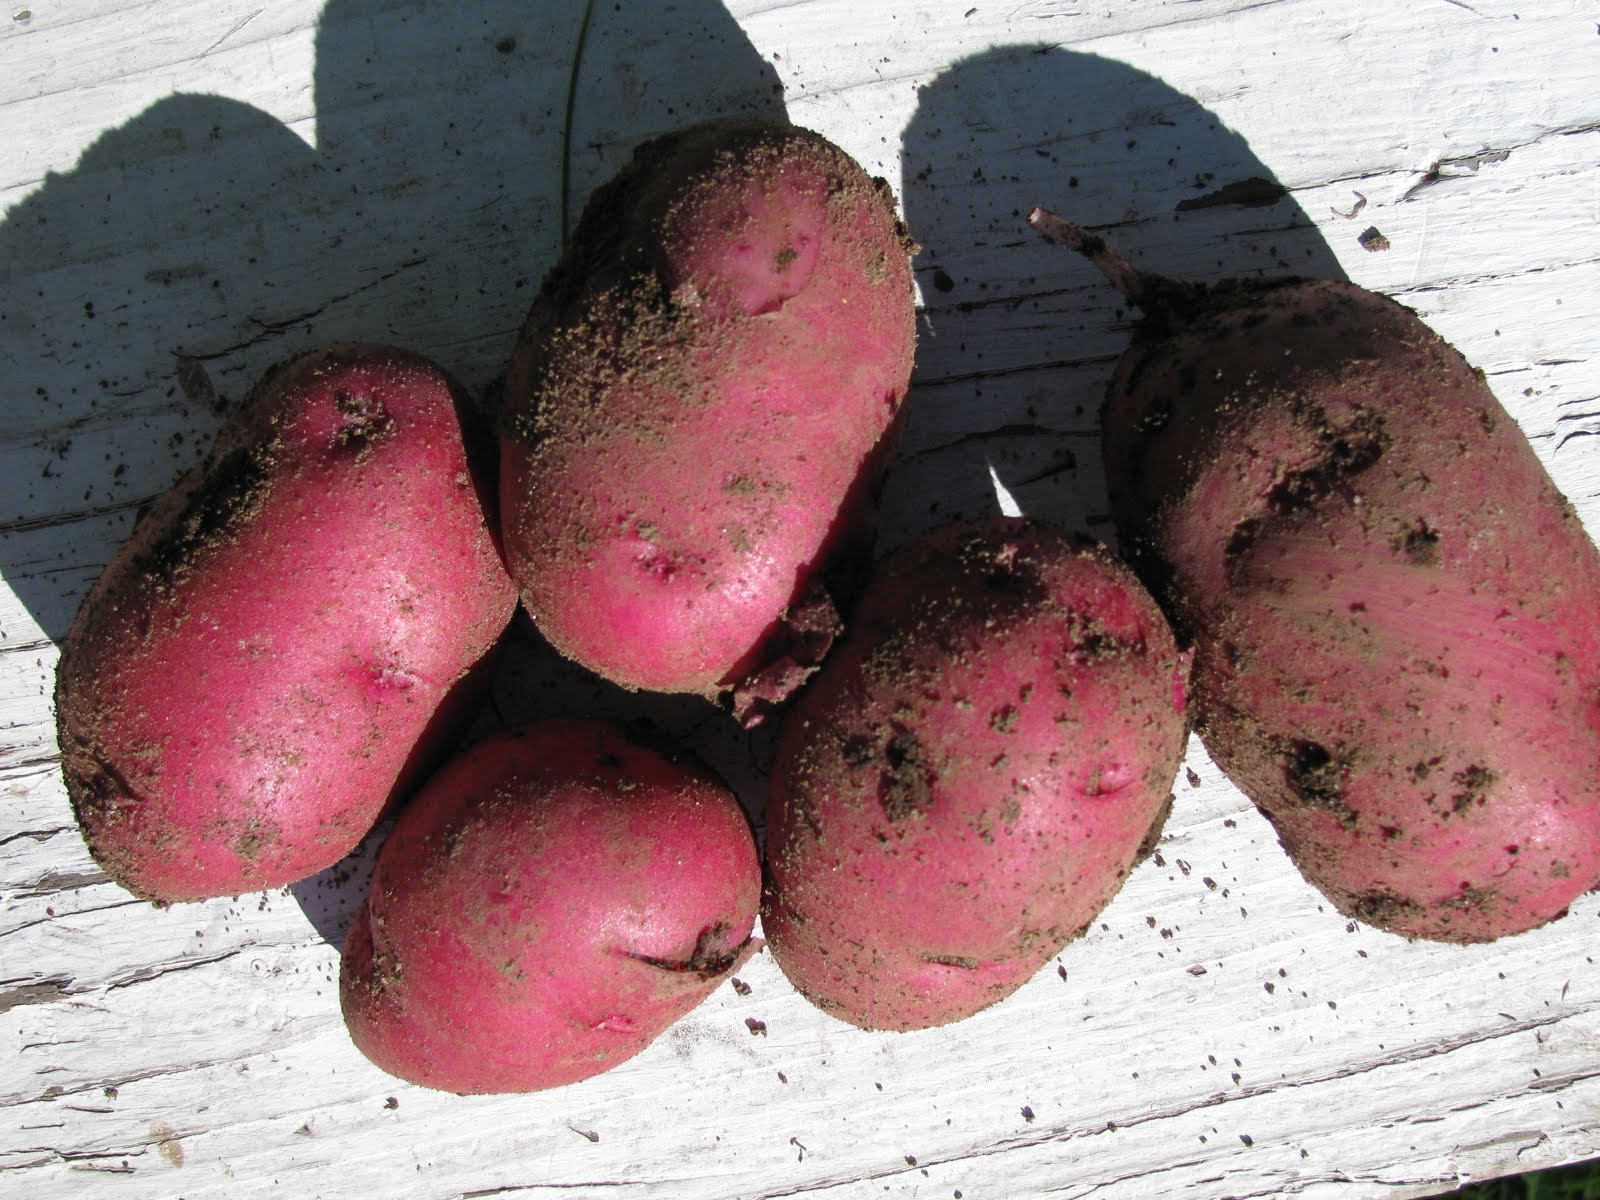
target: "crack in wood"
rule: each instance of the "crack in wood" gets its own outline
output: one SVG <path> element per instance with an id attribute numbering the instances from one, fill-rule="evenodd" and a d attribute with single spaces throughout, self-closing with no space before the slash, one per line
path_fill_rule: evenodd
<path id="1" fill-rule="evenodd" d="M 1074 359 L 1064 359 L 1041 363 L 1033 363 L 966 373 L 945 375 L 934 378 L 918 379 L 915 385 L 920 388 L 947 386 L 1086 367 L 1102 366 L 1116 363 L 1121 355 L 1115 354 L 1085 356 Z"/>
<path id="2" fill-rule="evenodd" d="M 102 1160 L 122 1160 L 143 1155 L 148 1152 L 149 1146 L 144 1145 L 134 1149 L 64 1151 L 53 1147 L 29 1147 L 16 1152 L 21 1153 L 43 1154 L 47 1157 L 20 1164 L 8 1164 L 0 1167 L 0 1171 L 29 1169 L 58 1162 L 80 1165 L 74 1169 L 111 1169 L 120 1173 L 131 1172 L 133 1168 L 122 1164 L 115 1168 L 95 1167 L 90 1165 Z"/>
<path id="3" fill-rule="evenodd" d="M 51 639 L 44 638 L 14 643 L 8 642 L 0 647 L 0 655 L 12 653 L 23 653 L 55 648 L 55 644 Z"/>
<path id="4" fill-rule="evenodd" d="M 1405 203 L 1411 200 L 1419 193 L 1440 183 L 1471 178 L 1477 174 L 1482 166 L 1506 161 L 1514 152 L 1532 147 L 1549 138 L 1575 136 L 1600 130 L 1600 123 L 1587 122 L 1580 125 L 1558 127 L 1541 131 L 1530 139 L 1503 147 L 1488 148 L 1472 154 L 1440 159 L 1432 162 L 1398 199 L 1396 203 Z M 1466 7 L 1460 0 L 1446 0 L 1446 2 Z"/>
<path id="5" fill-rule="evenodd" d="M 989 429 L 972 431 L 952 440 L 916 450 L 917 455 L 936 454 L 964 446 L 1014 438 L 1047 438 L 1056 439 L 1089 436 L 1085 434 L 1067 432 L 1029 423 L 1012 422 Z"/>
<path id="6" fill-rule="evenodd" d="M 23 983 L 16 981 L 0 981 L 0 1015 L 21 1006 L 51 1002 L 61 998 L 74 981 L 73 977 L 65 975 L 52 975 Z"/>
<path id="7" fill-rule="evenodd" d="M 235 21 L 230 28 L 196 57 L 202 60 L 234 37 L 250 23 L 260 16 L 264 10 L 259 9 Z"/>
<path id="8" fill-rule="evenodd" d="M 1254 176 L 1230 182 L 1212 191 L 1180 200 L 1175 207 L 1176 212 L 1185 212 L 1214 207 L 1271 207 L 1289 195 L 1289 189 L 1279 181 L 1259 176 Z"/>
<path id="9" fill-rule="evenodd" d="M 1011 423 L 990 429 L 966 434 L 954 439 L 903 453 L 903 461 L 916 461 L 993 442 L 1014 439 L 1026 439 L 1036 444 L 1067 441 L 1091 436 L 1080 431 L 1062 430 L 1021 423 Z M 1003 480 L 1008 487 L 1026 486 L 1062 474 L 1078 470 L 1079 464 L 1077 456 L 1070 448 L 1058 447 L 1053 459 L 1046 465 L 1021 478 Z"/>
<path id="10" fill-rule="evenodd" d="M 78 986 L 73 976 L 57 974 L 27 981 L 15 980 L 0 981 L 0 1014 L 21 1006 L 50 1003 L 103 990 L 112 991 L 230 959 L 244 952 L 244 947 L 138 968 L 126 975 L 103 984 Z M 98 911 L 86 909 L 80 912 Z"/>
<path id="11" fill-rule="evenodd" d="M 147 422 L 152 418 L 170 416 L 190 420 L 194 409 L 190 405 L 163 400 L 140 406 L 126 406 L 98 409 L 44 427 L 12 428 L 0 435 L 0 451 L 12 451 L 25 448 L 47 448 L 52 443 L 65 438 L 69 440 L 86 431 L 121 428 L 136 421 Z M 163 378 L 156 378 L 135 389 L 118 393 L 123 397 L 166 388 L 167 381 Z"/>
<path id="12" fill-rule="evenodd" d="M 1157 26 L 1140 26 L 1129 29 L 1120 29 L 1082 39 L 1077 39 L 1067 44 L 1070 49 L 1089 45 L 1102 40 L 1120 39 L 1157 28 L 1165 30 L 1203 22 L 1235 18 L 1238 14 L 1273 7 L 1288 0 L 1256 0 L 1252 3 L 1244 3 L 1211 13 L 1174 19 L 1167 15 Z M 1049 19 L 1051 14 L 1046 14 L 1042 19 Z"/>
<path id="13" fill-rule="evenodd" d="M 74 918 L 89 914 L 109 911 L 114 909 L 138 905 L 148 905 L 148 901 L 130 897 L 130 898 L 104 905 L 88 906 L 57 917 L 47 914 L 22 923 L 0 933 L 0 942 L 26 930 L 50 921 L 70 917 Z"/>
<path id="14" fill-rule="evenodd" d="M 1530 1093 L 1550 1093 L 1568 1090 L 1593 1078 L 1594 1072 L 1570 1072 L 1558 1075 L 1543 1076 L 1530 1083 L 1524 1090 Z"/>
<path id="15" fill-rule="evenodd" d="M 49 1085 L 40 1094 L 12 1099 L 0 1099 L 0 1110 L 48 1103 L 51 1112 L 59 1109 L 58 1101 L 92 1092 L 103 1092 L 107 1089 L 119 1090 L 143 1081 L 168 1076 L 180 1076 L 224 1066 L 237 1067 L 239 1063 L 258 1056 L 258 1051 L 236 1057 L 211 1059 L 185 1063 L 180 1066 L 158 1067 L 122 1075 L 98 1078 L 69 1087 L 61 1085 Z"/>
<path id="16" fill-rule="evenodd" d="M 1031 485 L 1064 474 L 1075 472 L 1079 466 L 1075 456 L 1068 452 L 1059 456 L 1046 467 L 1027 476 L 1006 481 L 1008 487 L 1013 489 Z"/>
<path id="17" fill-rule="evenodd" d="M 0 782 L 18 782 L 44 775 L 55 775 L 59 770 L 62 756 L 57 752 L 33 758 L 23 759 L 0 769 Z M 31 835 L 26 831 L 12 836 L 19 837 Z"/>
<path id="18" fill-rule="evenodd" d="M 1448 292 L 1479 285 L 1525 279 L 1529 277 L 1600 265 L 1600 258 L 1589 257 L 1529 267 L 1510 272 L 1493 272 L 1470 276 L 1455 276 L 1386 293 L 1392 298 L 1403 302 L 1406 296 Z M 1573 360 L 1550 360 L 1546 362 L 1537 362 L 1527 365 L 1566 365 Z"/>
<path id="19" fill-rule="evenodd" d="M 1560 452 L 1570 441 L 1582 439 L 1600 434 L 1600 430 L 1588 429 L 1576 429 L 1566 433 L 1556 442 L 1555 452 Z"/>
<path id="20" fill-rule="evenodd" d="M 1456 1147 L 1456 1151 L 1469 1153 L 1495 1149 L 1502 1147 L 1515 1146 L 1518 1156 L 1547 1142 L 1550 1138 L 1544 1132 L 1532 1129 L 1521 1129 L 1507 1132 L 1494 1137 L 1460 1144 Z"/>
<path id="21" fill-rule="evenodd" d="M 1408 1187 L 1437 1187 L 1448 1190 L 1459 1187 L 1463 1181 L 1457 1174 L 1428 1175 L 1402 1178 L 1373 1172 L 1350 1173 L 1336 1170 L 1312 1173 L 1298 1172 L 1248 1172 L 1253 1175 L 1265 1174 L 1280 1181 L 1267 1189 L 1244 1192 L 1227 1192 L 1229 1200 L 1270 1200 L 1287 1195 L 1299 1195 L 1314 1187 L 1324 1186 L 1377 1185 L 1385 1188 Z M 1227 1176 L 1222 1176 L 1213 1182 L 1222 1182 Z"/>
<path id="22" fill-rule="evenodd" d="M 535 1184 L 516 1184 L 466 1191 L 461 1194 L 463 1200 L 484 1200 L 489 1197 L 544 1191 L 565 1191 L 600 1188 L 632 1188 L 644 1186 L 653 1186 L 656 1181 L 632 1180 L 595 1180 L 572 1183 L 558 1182 L 546 1182 Z"/>
<path id="23" fill-rule="evenodd" d="M 1134 1171 L 1108 1179 L 1098 1180 L 1087 1186 L 1087 1190 L 1078 1190 L 1081 1185 L 1050 1189 L 1044 1194 L 1051 1195 L 1066 1195 L 1074 1197 L 1087 1197 L 1103 1189 L 1130 1182 L 1143 1180 L 1166 1171 L 1188 1169 L 1203 1165 L 1205 1158 L 1195 1158 L 1165 1165 L 1155 1171 Z M 1227 1177 L 1225 1173 L 1212 1178 L 1199 1181 L 1205 1183 L 1220 1183 Z M 1236 1196 L 1233 1200 L 1243 1200 Z"/>
<path id="24" fill-rule="evenodd" d="M 1433 183 L 1470 178 L 1477 166 L 1503 161 L 1516 151 L 1532 147 L 1549 138 L 1576 136 L 1600 131 L 1600 121 L 1577 125 L 1562 126 L 1542 131 L 1527 141 L 1515 142 L 1504 148 L 1488 149 L 1473 154 L 1441 159 L 1429 166 L 1429 171 L 1454 166 L 1468 167 L 1467 173 L 1459 175 L 1444 175 L 1424 182 L 1418 181 L 1410 185 L 1410 190 L 1395 202 L 1409 200 L 1411 191 L 1429 186 Z M 1397 178 L 1415 178 L 1419 173 L 1416 169 L 1397 166 L 1383 166 L 1291 185 L 1289 189 L 1292 193 L 1310 192 L 1342 185 L 1380 182 Z M 1096 225 L 1097 231 L 1113 227 L 1109 225 Z M 1428 171 L 1420 172 L 1426 180 Z"/>
<path id="25" fill-rule="evenodd" d="M 112 981 L 104 985 L 106 991 L 116 990 L 227 960 L 236 957 L 244 952 L 244 946 L 225 951 L 138 968 L 126 976 Z"/>
<path id="26" fill-rule="evenodd" d="M 7 522 L 0 522 L 0 534 L 30 532 L 58 528 L 134 509 L 153 502 L 161 493 L 148 495 L 83 509 L 73 510 L 66 513 L 19 519 Z"/>
<path id="27" fill-rule="evenodd" d="M 23 1147 L 6 1153 L 15 1154 L 41 1154 L 45 1156 L 21 1162 L 9 1163 L 0 1163 L 0 1174 L 16 1171 L 28 1170 L 50 1165 L 63 1161 L 60 1152 L 48 1147 Z"/>
<path id="28" fill-rule="evenodd" d="M 26 830 L 0 837 L 0 848 L 13 842 L 28 839 L 38 842 L 43 842 L 62 834 L 76 831 L 77 826 L 58 826 L 47 829 L 37 830 Z M 5 779 L 6 775 L 0 774 L 0 779 Z"/>
<path id="29" fill-rule="evenodd" d="M 195 1131 L 180 1133 L 163 1123 L 152 1126 L 147 1139 L 116 1149 L 66 1150 L 51 1146 L 35 1146 L 22 1148 L 11 1153 L 45 1156 L 20 1163 L 0 1164 L 0 1172 L 27 1170 L 66 1162 L 71 1169 L 89 1169 L 112 1170 L 122 1174 L 122 1167 L 106 1168 L 89 1165 L 102 1160 L 116 1160 L 121 1164 L 125 1159 L 146 1157 L 153 1148 L 165 1158 L 172 1151 L 162 1149 L 180 1143 L 183 1137 L 194 1136 Z M 64 1106 L 77 1111 L 95 1113 L 110 1113 L 117 1110 L 109 1107 Z M 174 1166 L 182 1166 L 180 1159 Z"/>
<path id="30" fill-rule="evenodd" d="M 171 353 L 196 362 L 203 362 L 223 358 L 281 336 L 295 326 L 318 318 L 333 308 L 384 284 L 427 261 L 425 257 L 402 261 L 397 267 L 345 292 L 333 295 L 317 306 L 285 317 L 272 319 L 251 316 L 246 319 L 262 331 L 258 334 L 214 351 L 189 353 L 175 350 Z"/>
<path id="31" fill-rule="evenodd" d="M 12 893 L 12 899 L 31 899 L 49 896 L 110 882 L 110 878 L 103 870 L 93 869 L 76 871 L 70 870 L 51 871 L 40 877 L 32 886 Z"/>
<path id="32" fill-rule="evenodd" d="M 1099 293 L 1091 280 L 1081 284 L 1058 288 L 1039 289 L 940 304 L 924 303 L 917 308 L 918 319 L 944 319 L 953 314 L 968 315 L 998 312 L 1007 316 L 1027 303 L 1036 305 L 1040 302 L 1076 298 Z M 925 271 L 935 273 L 943 269 L 932 263 Z M 1006 244 L 1006 248 L 1028 244 L 1024 241 Z M 1108 230 L 1112 225 L 1098 225 L 1097 230 Z M 1127 224 L 1144 224 L 1143 220 Z"/>

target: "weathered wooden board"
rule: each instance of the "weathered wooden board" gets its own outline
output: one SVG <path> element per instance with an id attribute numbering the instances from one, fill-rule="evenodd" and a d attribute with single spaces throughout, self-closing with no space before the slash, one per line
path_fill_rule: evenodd
<path id="1" fill-rule="evenodd" d="M 50 697 L 58 638 L 139 508 L 200 454 L 224 411 L 273 360 L 340 336 L 397 340 L 437 357 L 477 390 L 490 387 L 561 233 L 561 148 L 582 0 L 471 3 L 44 0 L 0 14 L 0 964 L 0 1191 L 26 1197 L 495 1196 L 674 1197 L 1400 1197 L 1600 1153 L 1600 896 L 1545 929 L 1487 948 L 1414 945 L 1345 921 L 1299 878 L 1264 822 L 1194 745 L 1163 842 L 1092 931 L 1008 1002 L 945 1031 L 874 1036 L 825 1018 L 796 996 L 765 955 L 643 1055 L 607 1076 L 540 1096 L 464 1099 L 426 1092 L 383 1076 L 348 1045 L 337 1010 L 337 942 L 365 883 L 364 860 L 275 893 L 155 910 L 103 879 L 76 833 L 57 771 Z M 789 110 L 893 182 L 920 242 L 921 338 L 913 423 L 886 498 L 885 547 L 951 515 L 1011 504 L 1108 532 L 1094 412 L 1132 321 L 1090 269 L 1030 236 L 1020 215 L 1039 201 L 1114 232 L 1121 248 L 1154 269 L 1202 278 L 1285 270 L 1344 275 L 1410 303 L 1486 372 L 1594 533 L 1600 520 L 1600 30 L 1592 7 L 1562 0 L 1317 3 L 1310 0 L 919 0 L 684 0 L 597 8 L 574 94 L 569 214 L 649 134 L 716 112 Z M 757 816 L 768 737 L 746 738 L 706 705 L 618 694 L 553 661 L 524 628 L 495 695 L 501 713 L 606 712 L 652 716 L 728 772 Z"/>

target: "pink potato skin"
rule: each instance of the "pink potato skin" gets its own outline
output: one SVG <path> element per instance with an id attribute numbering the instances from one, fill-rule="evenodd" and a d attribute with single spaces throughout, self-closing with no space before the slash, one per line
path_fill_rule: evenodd
<path id="1" fill-rule="evenodd" d="M 1600 878 L 1600 559 L 1579 521 L 1481 375 L 1403 306 L 1347 283 L 1289 280 L 1218 286 L 1150 322 L 1117 369 L 1105 410 L 1107 470 L 1122 542 L 1196 648 L 1194 695 L 1197 727 L 1216 762 L 1267 814 L 1297 865 L 1344 913 L 1407 936 L 1480 943 L 1549 922 Z"/>
<path id="2" fill-rule="evenodd" d="M 829 638 L 795 633 L 786 622 L 804 609 L 815 613 L 821 573 L 859 547 L 871 522 L 876 487 L 895 445 L 914 342 L 909 246 L 886 187 L 817 134 L 773 122 L 737 120 L 704 124 L 641 146 L 632 163 L 591 200 L 562 264 L 549 276 L 520 336 L 504 392 L 501 499 L 508 564 L 537 626 L 559 651 L 625 687 L 711 695 L 742 686 L 775 702 L 817 662 Z"/>
<path id="3" fill-rule="evenodd" d="M 391 1074 L 428 1087 L 465 1094 L 533 1091 L 572 1083 L 607 1070 L 638 1053 L 748 958 L 760 887 L 759 862 L 749 825 L 731 791 L 704 768 L 634 743 L 618 729 L 600 722 L 550 720 L 509 730 L 452 759 L 425 785 L 380 852 L 370 895 L 347 936 L 341 975 L 342 1006 L 351 1036 L 363 1053 Z"/>
<path id="4" fill-rule="evenodd" d="M 57 681 L 57 715 L 67 787 L 92 854 L 112 877 L 137 896 L 166 903 L 232 894 L 295 881 L 335 863 L 363 837 L 386 804 L 463 726 L 487 677 L 488 657 L 516 605 L 485 506 L 488 485 L 464 442 L 465 398 L 436 366 L 409 351 L 346 343 L 306 354 L 268 374 L 221 433 L 211 454 L 154 504 L 87 596 L 64 646 Z"/>
<path id="5" fill-rule="evenodd" d="M 777 961 L 799 990 L 832 1015 L 867 1029 L 909 1030 L 961 1020 L 1010 994 L 1091 923 L 1159 832 L 1185 743 L 1184 696 L 1188 665 L 1159 609 L 1130 571 L 1101 547 L 1041 522 L 998 518 L 942 527 L 886 559 L 863 597 L 849 631 L 785 717 L 771 781 L 763 930 Z"/>

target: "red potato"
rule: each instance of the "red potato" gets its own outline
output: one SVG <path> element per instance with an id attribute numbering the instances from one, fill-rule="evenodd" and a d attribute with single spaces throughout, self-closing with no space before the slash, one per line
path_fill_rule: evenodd
<path id="1" fill-rule="evenodd" d="M 1348 283 L 1301 279 L 1227 282 L 1208 289 L 1138 271 L 1087 231 L 1039 211 L 1034 224 L 1088 256 L 1147 317 L 1111 383 L 1104 415 L 1107 471 L 1122 544 L 1198 650 L 1193 681 L 1197 727 L 1216 762 L 1266 813 L 1300 869 L 1343 913 L 1407 936 L 1480 943 L 1555 919 L 1600 877 L 1600 555 L 1521 432 L 1474 369 L 1405 307 Z"/>
<path id="2" fill-rule="evenodd" d="M 1101 547 L 1038 521 L 998 519 L 945 526 L 887 558 L 861 601 L 851 628 L 787 715 L 781 730 L 767 817 L 768 888 L 763 904 L 763 931 L 781 968 L 800 991 L 831 1014 L 864 1028 L 907 1030 L 963 1019 L 1010 994 L 1090 924 L 1159 832 L 1185 745 L 1184 695 L 1188 665 L 1159 609 L 1130 571 Z"/>
<path id="3" fill-rule="evenodd" d="M 647 143 L 617 178 L 594 194 L 561 265 L 548 277 L 521 333 L 505 387 L 501 502 L 509 566 L 538 629 L 564 654 L 625 687 L 713 696 L 733 689 L 737 712 L 754 719 L 807 676 L 835 634 L 838 622 L 820 576 L 861 546 L 907 390 L 914 337 L 909 245 L 886 186 L 817 134 L 770 121 L 733 120 L 709 123 Z"/>
<path id="4" fill-rule="evenodd" d="M 354 1043 L 379 1067 L 411 1082 L 458 1093 L 523 1092 L 559 1086 L 603 1072 L 640 1052 L 750 956 L 761 875 L 753 836 L 735 797 L 708 770 L 634 743 L 615 727 L 599 722 L 551 720 L 517 728 L 473 747 L 444 766 L 419 793 L 380 852 L 370 895 L 347 935 L 341 978 L 342 1009 Z"/>
<path id="5" fill-rule="evenodd" d="M 66 784 L 90 850 L 111 877 L 138 896 L 168 902 L 233 894 L 295 881 L 335 863 L 363 837 L 386 804 L 463 725 L 486 678 L 487 658 L 516 605 L 484 504 L 490 491 L 464 441 L 465 398 L 436 366 L 415 354 L 387 347 L 349 344 L 308 353 L 267 376 L 221 433 L 210 455 L 152 506 L 86 598 L 62 649 L 55 702 Z"/>

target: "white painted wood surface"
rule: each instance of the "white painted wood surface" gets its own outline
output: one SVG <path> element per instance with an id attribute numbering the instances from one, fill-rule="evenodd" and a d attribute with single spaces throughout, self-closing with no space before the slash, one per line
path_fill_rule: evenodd
<path id="1" fill-rule="evenodd" d="M 1194 747 L 1163 842 L 1092 931 L 1010 1000 L 954 1028 L 907 1035 L 867 1035 L 818 1014 L 763 956 L 639 1058 L 597 1080 L 531 1097 L 460 1099 L 384 1077 L 348 1045 L 337 1009 L 337 940 L 366 882 L 360 861 L 291 889 L 157 911 L 103 879 L 76 833 L 58 773 L 50 701 L 57 639 L 139 508 L 201 453 L 225 406 L 273 360 L 340 336 L 395 340 L 434 355 L 478 390 L 493 383 L 532 291 L 558 250 L 560 130 L 582 2 L 315 0 L 13 0 L 0 29 L 0 1031 L 0 1194 L 37 1198 L 438 1197 L 1402 1197 L 1600 1153 L 1600 896 L 1543 930 L 1485 948 L 1415 945 L 1345 921 L 1299 878 L 1264 822 Z M 574 206 L 646 135 L 706 114 L 782 103 L 895 183 L 919 240 L 923 317 L 913 425 L 886 499 L 885 546 L 950 515 L 994 507 L 997 482 L 1022 508 L 1106 530 L 1093 413 L 1131 322 L 1090 269 L 1030 237 L 1019 218 L 1036 201 L 1102 227 L 1146 266 L 1198 278 L 1284 269 L 1344 275 L 1410 303 L 1486 372 L 1594 533 L 1600 515 L 1600 27 L 1594 6 L 1561 0 L 1144 0 L 1117 4 L 1072 0 L 683 0 L 598 8 L 575 95 Z M 726 770 L 758 812 L 765 738 L 746 739 L 706 706 L 615 694 L 552 661 L 525 629 L 497 690 L 502 711 L 649 714 Z M 1275 179 L 1289 192 L 1260 208 L 1214 202 L 1226 184 Z M 1370 226 L 1390 248 L 1361 248 Z"/>

